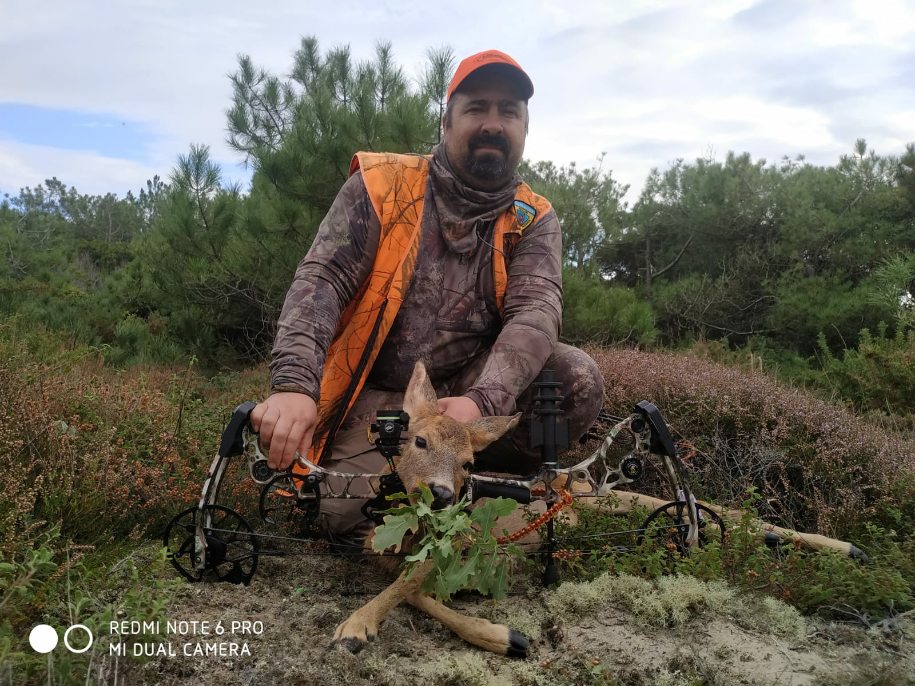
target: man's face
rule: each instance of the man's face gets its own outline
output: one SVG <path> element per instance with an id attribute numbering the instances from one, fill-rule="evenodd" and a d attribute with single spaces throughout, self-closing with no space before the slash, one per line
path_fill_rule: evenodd
<path id="1" fill-rule="evenodd" d="M 467 185 L 480 190 L 494 190 L 504 187 L 513 176 L 523 155 L 528 119 L 527 105 L 518 92 L 518 88 L 512 79 L 500 74 L 491 74 L 469 79 L 452 95 L 443 125 L 444 129 L 443 142 L 447 156 L 457 174 Z"/>

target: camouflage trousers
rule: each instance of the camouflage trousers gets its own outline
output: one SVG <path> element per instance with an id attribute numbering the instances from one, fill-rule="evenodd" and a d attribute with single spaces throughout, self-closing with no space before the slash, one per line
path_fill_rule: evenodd
<path id="1" fill-rule="evenodd" d="M 383 473 L 387 471 L 387 462 L 370 441 L 369 427 L 379 409 L 399 410 L 402 406 L 403 391 L 395 392 L 366 386 L 361 393 L 334 442 L 331 454 L 322 461 L 322 468 L 345 473 Z M 580 349 L 558 342 L 543 368 L 553 370 L 555 380 L 560 382 L 562 417 L 568 420 L 570 441 L 575 441 L 591 427 L 603 405 L 604 383 L 596 363 Z M 529 440 L 535 389 L 532 385 L 521 394 L 516 403 L 518 411 L 524 413 L 517 428 L 475 456 L 475 470 L 520 475 L 532 474 L 539 470 L 541 459 L 540 448 L 530 449 Z M 324 499 L 321 504 L 322 526 L 332 535 L 360 539 L 372 528 L 361 512 L 362 500 Z M 478 362 L 435 388 L 439 397 L 458 396 L 471 386 L 485 363 L 485 355 Z M 352 495 L 370 495 L 370 487 L 355 480 L 351 489 Z"/>

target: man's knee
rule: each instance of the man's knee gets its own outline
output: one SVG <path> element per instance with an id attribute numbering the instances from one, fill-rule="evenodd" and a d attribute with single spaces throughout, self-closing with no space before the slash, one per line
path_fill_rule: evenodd
<path id="1" fill-rule="evenodd" d="M 570 439 L 576 440 L 590 428 L 603 406 L 604 396 L 604 381 L 597 363 L 582 350 L 559 342 L 556 349 L 546 365 L 554 370 L 557 379 L 561 381 L 565 398 L 562 403 L 564 415 L 569 421 Z"/>
<path id="2" fill-rule="evenodd" d="M 574 442 L 592 426 L 603 406 L 604 394 L 604 382 L 596 362 L 580 349 L 560 343 L 543 367 L 554 370 L 554 377 L 561 385 L 563 418 L 568 420 L 570 442 Z M 476 456 L 476 465 L 482 471 L 491 471 L 518 474 L 531 474 L 537 471 L 542 463 L 541 449 L 529 447 L 531 412 L 534 401 L 533 384 L 519 398 L 518 407 L 523 413 L 521 424 L 510 434 L 502 437 Z"/>

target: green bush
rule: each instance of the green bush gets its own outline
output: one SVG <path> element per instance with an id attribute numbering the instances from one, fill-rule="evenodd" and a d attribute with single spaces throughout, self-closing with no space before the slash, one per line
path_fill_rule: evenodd
<path id="1" fill-rule="evenodd" d="M 160 335 L 153 334 L 147 321 L 133 315 L 129 315 L 116 324 L 114 341 L 104 351 L 105 362 L 117 367 L 124 367 L 136 364 L 172 364 L 181 362 L 187 356 L 176 343 Z"/>
<path id="2" fill-rule="evenodd" d="M 915 330 L 899 331 L 893 336 L 888 335 L 886 327 L 881 324 L 875 335 L 866 329 L 861 331 L 857 347 L 844 349 L 840 358 L 832 354 L 823 336 L 818 339 L 822 366 L 822 385 L 849 402 L 860 412 L 877 411 L 891 415 L 915 415 Z"/>
<path id="3" fill-rule="evenodd" d="M 576 610 L 598 607 L 612 590 L 622 597 L 613 599 L 659 625 L 683 623 L 689 616 L 688 610 L 717 605 L 724 607 L 742 625 L 752 629 L 764 624 L 766 630 L 796 637 L 804 636 L 797 611 L 868 622 L 915 608 L 915 537 L 886 530 L 872 524 L 865 525 L 858 541 L 871 555 L 868 564 L 831 552 L 814 552 L 789 545 L 773 549 L 762 544 L 755 509 L 760 498 L 752 492 L 743 503 L 740 519 L 725 519 L 725 536 L 720 537 L 717 530 L 707 528 L 703 547 L 686 554 L 670 546 L 667 526 L 647 529 L 641 541 L 636 534 L 648 513 L 640 508 L 623 516 L 609 514 L 610 509 L 576 508 L 578 522 L 573 526 L 559 525 L 558 533 L 566 549 L 586 551 L 582 556 L 570 556 L 565 562 L 564 578 L 577 580 L 562 585 L 562 594 L 555 597 L 560 604 Z M 772 599 L 789 603 L 795 610 L 756 597 L 760 591 Z M 600 536 L 609 531 L 630 531 L 629 535 L 608 539 Z M 663 590 L 673 583 L 677 587 L 670 600 L 664 600 Z M 750 592 L 737 598 L 737 590 Z M 605 576 L 607 571 L 620 577 Z M 697 586 L 700 581 L 711 585 Z"/>
<path id="4" fill-rule="evenodd" d="M 596 277 L 590 277 L 568 268 L 563 273 L 563 310 L 562 339 L 575 343 L 589 342 L 602 345 L 624 343 L 644 345 L 651 344 L 658 336 L 651 307 L 647 302 L 640 300 L 633 290 L 609 285 Z"/>
<path id="5" fill-rule="evenodd" d="M 35 539 L 33 548 L 23 555 L 7 557 L 0 553 L 0 664 L 4 665 L 4 675 L 12 678 L 11 683 L 47 683 L 63 684 L 105 683 L 118 668 L 108 653 L 112 637 L 108 630 L 110 621 L 125 617 L 143 622 L 165 622 L 166 612 L 181 582 L 175 578 L 165 556 L 165 551 L 148 549 L 120 560 L 110 560 L 111 550 L 102 558 L 85 555 L 86 549 L 69 546 L 59 538 L 59 531 L 55 528 Z M 27 648 L 25 639 L 31 627 L 40 623 L 49 624 L 59 630 L 75 623 L 85 624 L 95 637 L 91 651 L 80 654 L 57 650 L 46 656 Z M 130 674 L 138 659 L 128 657 L 120 667 L 120 674 Z M 165 636 L 131 636 L 128 642 L 159 639 Z"/>
<path id="6" fill-rule="evenodd" d="M 818 340 L 825 343 L 832 351 L 857 344 L 855 333 L 865 328 L 875 329 L 881 320 L 889 320 L 894 312 L 888 304 L 875 304 L 870 296 L 873 287 L 868 283 L 854 284 L 840 276 L 808 276 L 801 279 L 792 274 L 785 276 L 782 283 L 778 285 L 776 302 L 768 314 L 768 328 L 772 330 L 770 337 L 775 344 L 808 355 L 817 352 Z"/>

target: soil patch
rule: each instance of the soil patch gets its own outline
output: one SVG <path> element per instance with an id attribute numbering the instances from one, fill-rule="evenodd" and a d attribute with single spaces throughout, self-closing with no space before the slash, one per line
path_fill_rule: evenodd
<path id="1" fill-rule="evenodd" d="M 232 621 L 262 621 L 263 634 L 222 637 L 246 645 L 251 655 L 186 657 L 157 657 L 134 671 L 135 683 L 248 685 L 273 683 L 366 686 L 416 684 L 430 685 L 465 684 L 792 684 L 915 683 L 915 625 L 904 617 L 890 632 L 808 619 L 805 637 L 786 638 L 747 628 L 717 613 L 705 612 L 674 628 L 654 628 L 627 611 L 613 607 L 556 622 L 548 615 L 544 599 L 549 590 L 533 589 L 498 602 L 472 595 L 456 598 L 451 606 L 472 615 L 508 621 L 534 638 L 530 658 L 522 661 L 493 656 L 467 645 L 434 620 L 405 605 L 391 611 L 377 639 L 356 656 L 329 644 L 335 626 L 384 587 L 388 578 L 368 560 L 333 557 L 294 557 L 264 560 L 250 587 L 208 583 L 183 585 L 167 618 L 219 622 L 228 627 Z"/>

